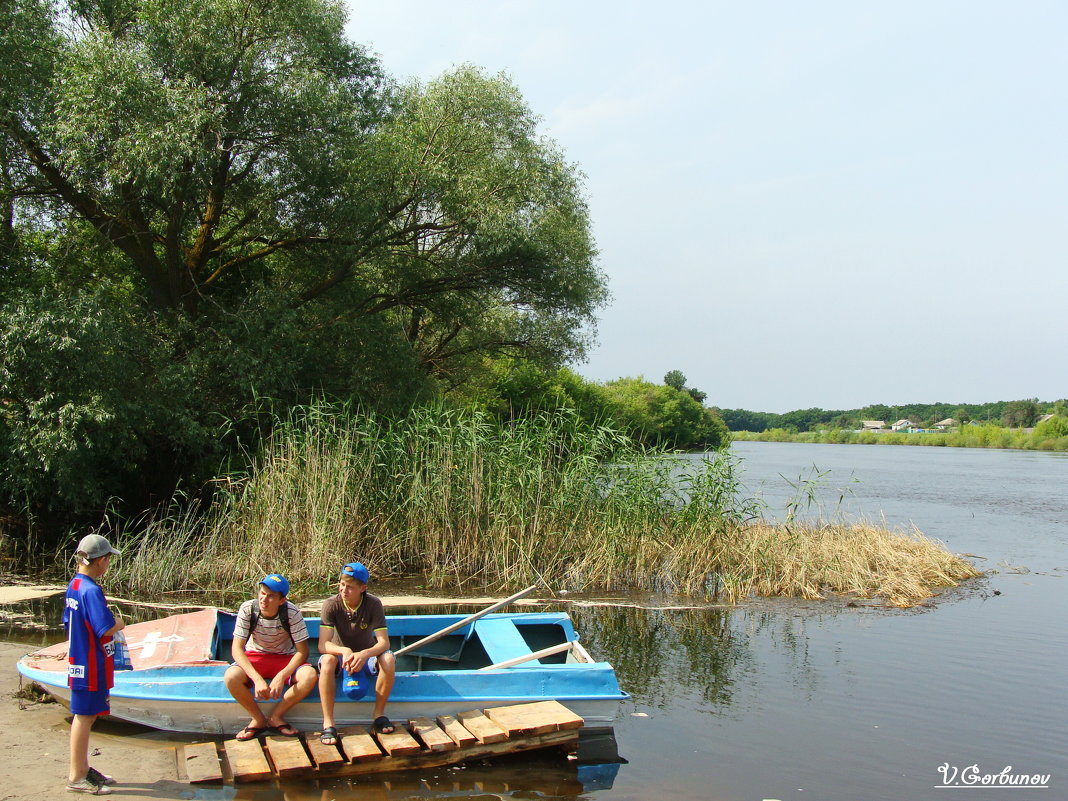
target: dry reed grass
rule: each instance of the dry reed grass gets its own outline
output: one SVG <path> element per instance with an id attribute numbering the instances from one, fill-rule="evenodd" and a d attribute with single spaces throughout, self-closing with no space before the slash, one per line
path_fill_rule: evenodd
<path id="1" fill-rule="evenodd" d="M 739 531 L 729 552 L 723 553 L 717 565 L 723 573 L 732 577 L 727 595 L 733 600 L 750 595 L 773 596 L 795 596 L 810 599 L 823 598 L 827 593 L 846 594 L 865 598 L 880 597 L 897 606 L 910 606 L 930 596 L 933 589 L 956 585 L 959 581 L 981 575 L 969 562 L 949 552 L 943 545 L 924 536 L 917 530 L 898 532 L 867 523 L 856 524 L 818 523 L 772 525 L 760 523 L 745 526 Z"/>

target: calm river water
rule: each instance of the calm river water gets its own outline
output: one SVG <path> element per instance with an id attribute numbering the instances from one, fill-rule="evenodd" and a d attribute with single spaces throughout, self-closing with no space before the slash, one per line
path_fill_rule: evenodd
<path id="1" fill-rule="evenodd" d="M 954 551 L 971 555 L 988 576 L 911 611 L 816 602 L 762 601 L 739 608 L 688 608 L 686 599 L 626 597 L 615 607 L 576 606 L 570 610 L 589 650 L 612 661 L 631 700 L 621 708 L 615 731 L 622 764 L 576 768 L 560 758 L 525 758 L 509 764 L 441 770 L 390 780 L 191 790 L 184 798 L 308 801 L 429 798 L 480 799 L 580 798 L 610 801 L 646 799 L 840 801 L 986 801 L 1068 797 L 1068 703 L 1064 687 L 1068 641 L 1068 454 L 919 447 L 737 443 L 732 448 L 744 461 L 744 481 L 768 501 L 770 517 L 781 513 L 800 477 L 826 470 L 818 497 L 825 513 L 885 520 L 890 526 L 916 526 Z M 1049 789 L 975 785 L 984 776 L 1003 773 L 1008 777 L 1044 775 Z"/>
<path id="2" fill-rule="evenodd" d="M 835 510 L 844 487 L 843 512 L 906 527 L 912 523 L 956 552 L 972 554 L 989 576 L 921 610 L 823 609 L 817 604 L 774 603 L 722 613 L 662 613 L 648 617 L 665 656 L 643 683 L 626 673 L 634 700 L 617 727 L 621 752 L 631 763 L 620 767 L 612 789 L 595 797 L 750 800 L 771 799 L 873 800 L 952 799 L 959 801 L 1068 797 L 1068 704 L 1064 684 L 1068 647 L 1068 461 L 1066 454 L 939 448 L 746 442 L 732 448 L 744 461 L 746 483 L 780 511 L 799 477 L 814 467 L 830 471 L 821 494 L 826 515 Z M 1001 773 L 1007 766 L 1012 774 L 1049 774 L 1049 790 L 1000 787 L 936 787 L 961 783 L 962 775 Z"/>

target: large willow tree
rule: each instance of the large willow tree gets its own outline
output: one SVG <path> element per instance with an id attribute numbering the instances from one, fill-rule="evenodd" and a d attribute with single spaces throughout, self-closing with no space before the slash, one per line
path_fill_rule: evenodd
<path id="1" fill-rule="evenodd" d="M 536 130 L 536 119 L 509 80 L 464 67 L 424 85 L 395 85 L 367 52 L 344 39 L 344 5 L 330 0 L 10 0 L 0 5 L 0 270 L 0 469 L 0 487 L 10 503 L 32 500 L 92 506 L 110 494 L 161 491 L 212 452 L 215 420 L 236 415 L 254 396 L 295 403 L 315 392 L 397 406 L 460 381 L 484 355 L 513 351 L 552 365 L 581 354 L 595 310 L 605 299 L 577 172 Z"/>

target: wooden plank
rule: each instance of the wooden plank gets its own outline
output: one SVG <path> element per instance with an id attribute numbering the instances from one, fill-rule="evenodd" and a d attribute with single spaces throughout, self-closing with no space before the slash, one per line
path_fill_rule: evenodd
<path id="1" fill-rule="evenodd" d="M 376 760 L 383 758 L 383 753 L 378 744 L 370 735 L 367 727 L 357 727 L 344 730 L 340 733 L 341 737 L 340 742 L 343 753 L 350 762 L 360 762 Z"/>
<path id="2" fill-rule="evenodd" d="M 480 710 L 471 710 L 457 714 L 457 720 L 475 736 L 481 744 L 490 744 L 508 740 L 508 735 L 505 730 L 491 720 Z"/>
<path id="3" fill-rule="evenodd" d="M 509 737 L 530 734 L 541 734 L 564 729 L 581 729 L 584 723 L 583 719 L 555 700 L 505 706 L 486 709 L 485 714 L 507 732 Z"/>
<path id="4" fill-rule="evenodd" d="M 345 762 L 345 758 L 340 752 L 337 742 L 333 745 L 326 745 L 321 742 L 320 737 L 321 732 L 316 731 L 306 736 L 306 744 L 312 760 L 316 766 L 321 768 Z"/>
<path id="5" fill-rule="evenodd" d="M 472 734 L 460 723 L 452 716 L 442 715 L 437 718 L 438 723 L 441 728 L 459 748 L 466 748 L 478 742 L 476 737 Z"/>
<path id="6" fill-rule="evenodd" d="M 185 745 L 183 749 L 183 766 L 189 783 L 214 782 L 221 782 L 223 778 L 223 773 L 215 741 Z"/>
<path id="7" fill-rule="evenodd" d="M 413 738 L 411 734 L 402 727 L 397 726 L 393 733 L 386 734 L 375 731 L 374 735 L 381 747 L 391 756 L 406 756 L 420 753 L 423 749 L 419 742 Z"/>
<path id="8" fill-rule="evenodd" d="M 219 759 L 223 774 L 223 781 L 227 784 L 234 784 L 234 775 L 224 748 L 221 743 L 217 743 L 217 748 Z"/>
<path id="9" fill-rule="evenodd" d="M 229 740 L 224 742 L 223 749 L 232 771 L 235 782 L 247 782 L 263 780 L 271 777 L 272 773 L 267 759 L 258 740 L 256 738 L 246 741 Z"/>
<path id="10" fill-rule="evenodd" d="M 524 751 L 557 746 L 574 747 L 579 735 L 577 730 L 563 730 L 541 735 L 535 735 L 488 744 L 476 744 L 464 749 L 437 752 L 425 751 L 409 756 L 392 756 L 369 762 L 356 762 L 338 766 L 330 771 L 329 775 L 339 777 L 408 770 L 430 768 Z"/>
<path id="11" fill-rule="evenodd" d="M 295 737 L 270 736 L 265 739 L 265 747 L 273 764 L 276 776 L 282 777 L 311 772 L 313 766 L 299 738 Z"/>
<path id="12" fill-rule="evenodd" d="M 458 744 L 432 720 L 426 717 L 410 719 L 409 727 L 418 740 L 420 740 L 427 749 L 434 752 L 455 749 Z"/>

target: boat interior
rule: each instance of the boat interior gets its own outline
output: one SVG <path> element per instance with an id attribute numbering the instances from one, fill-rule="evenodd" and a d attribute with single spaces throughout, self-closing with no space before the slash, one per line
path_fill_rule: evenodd
<path id="1" fill-rule="evenodd" d="M 577 637 L 567 615 L 551 613 L 534 613 L 525 615 L 489 615 L 431 642 L 422 645 L 399 656 L 397 667 L 398 671 L 426 671 L 475 670 L 525 656 L 566 643 L 573 643 L 575 647 L 543 656 L 527 665 L 546 665 L 593 661 L 577 643 Z M 461 616 L 429 615 L 387 617 L 392 651 L 396 652 L 460 620 Z M 232 661 L 232 642 L 236 616 L 220 609 L 212 647 L 213 658 L 227 662 Z M 319 657 L 318 638 L 320 621 L 316 618 L 306 618 L 310 639 L 310 662 L 314 663 Z"/>

